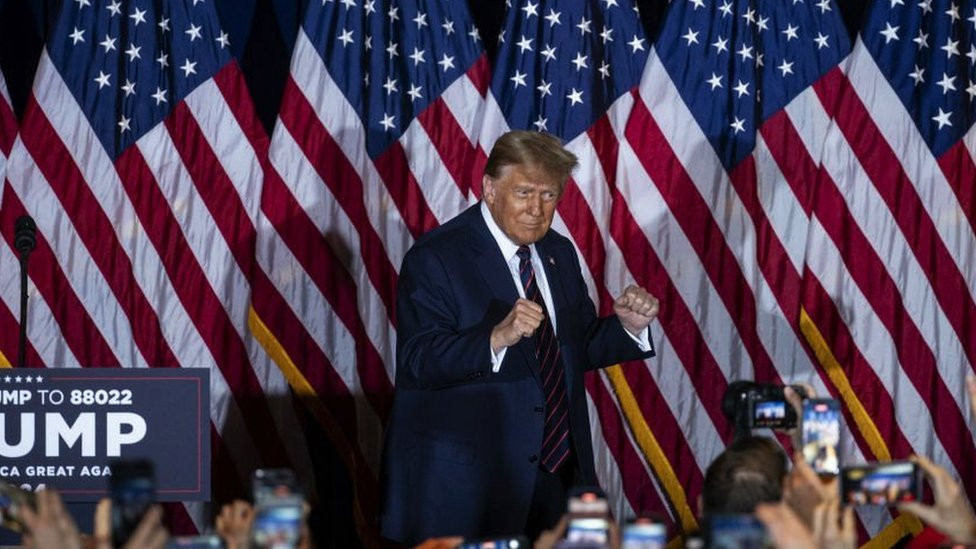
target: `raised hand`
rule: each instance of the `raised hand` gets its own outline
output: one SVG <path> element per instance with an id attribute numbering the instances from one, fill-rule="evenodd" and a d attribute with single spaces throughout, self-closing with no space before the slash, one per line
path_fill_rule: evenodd
<path id="1" fill-rule="evenodd" d="M 544 319 L 544 312 L 540 305 L 528 299 L 520 298 L 515 303 L 511 311 L 492 331 L 490 341 L 492 352 L 496 353 L 517 343 L 524 337 L 531 337 Z"/>
<path id="2" fill-rule="evenodd" d="M 624 291 L 613 303 L 614 311 L 624 327 L 633 335 L 638 336 L 653 320 L 659 312 L 659 300 L 640 286 L 630 285 Z"/>

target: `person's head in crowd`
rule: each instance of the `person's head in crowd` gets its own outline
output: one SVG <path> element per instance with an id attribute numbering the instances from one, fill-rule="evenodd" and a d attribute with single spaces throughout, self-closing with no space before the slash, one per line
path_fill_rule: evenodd
<path id="1" fill-rule="evenodd" d="M 781 448 L 771 439 L 765 437 L 752 436 L 736 440 L 712 462 L 706 472 L 700 506 L 702 515 L 745 513 L 752 513 L 758 503 L 781 501 L 783 493 L 783 482 L 788 470 L 788 458 Z"/>

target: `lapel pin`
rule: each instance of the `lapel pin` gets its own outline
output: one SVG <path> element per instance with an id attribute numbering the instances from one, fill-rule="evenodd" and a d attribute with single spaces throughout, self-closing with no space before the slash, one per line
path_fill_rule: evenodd
<path id="1" fill-rule="evenodd" d="M 550 264 L 550 265 L 554 266 L 557 264 L 552 256 L 548 256 L 548 260 Z"/>

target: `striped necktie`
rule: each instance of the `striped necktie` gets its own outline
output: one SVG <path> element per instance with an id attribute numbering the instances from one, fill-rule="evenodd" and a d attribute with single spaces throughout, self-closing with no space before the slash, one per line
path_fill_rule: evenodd
<path id="1" fill-rule="evenodd" d="M 570 454 L 568 406 L 564 377 L 564 369 L 560 356 L 559 347 L 548 312 L 537 283 L 531 259 L 531 252 L 528 246 L 522 245 L 518 250 L 520 276 L 526 298 L 530 299 L 542 307 L 544 317 L 535 334 L 536 344 L 536 357 L 539 363 L 541 377 L 543 381 L 543 390 L 546 396 L 545 415 L 542 450 L 542 465 L 548 471 L 555 472 Z"/>

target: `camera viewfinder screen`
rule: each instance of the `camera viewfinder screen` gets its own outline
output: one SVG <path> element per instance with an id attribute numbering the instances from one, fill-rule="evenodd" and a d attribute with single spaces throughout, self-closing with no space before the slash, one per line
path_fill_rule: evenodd
<path id="1" fill-rule="evenodd" d="M 757 401 L 754 405 L 754 410 L 753 425 L 756 427 L 772 427 L 779 426 L 785 421 L 787 412 L 786 409 L 787 403 L 782 400 L 767 400 L 765 401 Z"/>

